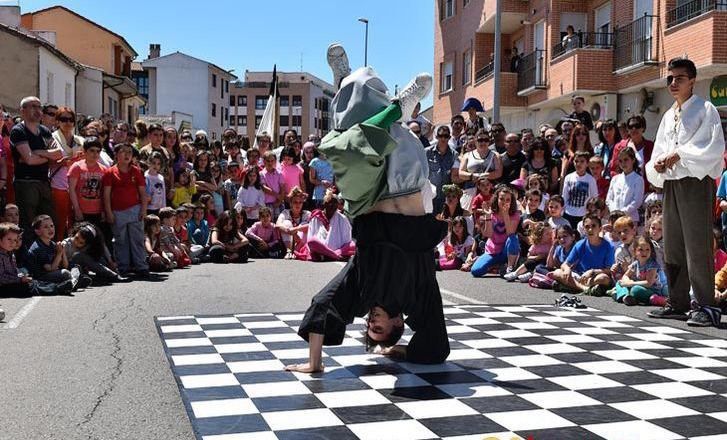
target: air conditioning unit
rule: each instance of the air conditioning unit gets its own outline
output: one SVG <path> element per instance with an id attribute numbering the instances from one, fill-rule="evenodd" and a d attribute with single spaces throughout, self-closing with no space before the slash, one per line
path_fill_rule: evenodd
<path id="1" fill-rule="evenodd" d="M 594 121 L 610 119 L 617 119 L 617 94 L 603 94 L 601 95 L 597 95 L 587 98 L 587 105 L 589 105 L 591 116 Z"/>

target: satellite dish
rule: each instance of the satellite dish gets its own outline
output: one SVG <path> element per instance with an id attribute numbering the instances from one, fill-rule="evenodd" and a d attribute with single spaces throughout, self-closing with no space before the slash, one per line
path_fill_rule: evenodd
<path id="1" fill-rule="evenodd" d="M 602 111 L 601 106 L 598 102 L 594 102 L 591 107 L 590 111 L 592 119 L 592 120 L 597 121 L 601 119 L 601 115 Z"/>

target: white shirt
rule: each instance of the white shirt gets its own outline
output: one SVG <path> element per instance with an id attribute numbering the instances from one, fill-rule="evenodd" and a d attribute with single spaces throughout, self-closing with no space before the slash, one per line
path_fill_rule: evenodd
<path id="1" fill-rule="evenodd" d="M 257 208 L 265 206 L 264 195 L 263 191 L 255 188 L 251 184 L 248 188 L 240 187 L 237 196 L 237 202 L 234 208 L 241 212 L 244 208 L 257 207 L 256 209 L 246 212 L 247 218 L 250 219 L 258 220 L 259 216 L 259 210 Z"/>
<path id="2" fill-rule="evenodd" d="M 621 210 L 628 214 L 636 224 L 639 220 L 639 215 L 638 208 L 642 205 L 644 196 L 644 182 L 642 176 L 633 171 L 627 175 L 620 173 L 614 176 L 611 181 L 606 199 L 606 203 L 610 211 Z"/>
<path id="3" fill-rule="evenodd" d="M 572 172 L 565 177 L 564 181 L 562 194 L 565 203 L 564 208 L 566 214 L 576 217 L 583 217 L 586 213 L 586 203 L 589 198 L 598 196 L 598 190 L 596 182 L 593 176 L 587 173 L 580 177 L 576 172 Z"/>
<path id="4" fill-rule="evenodd" d="M 330 228 L 327 230 L 321 222 L 316 218 L 312 218 L 309 223 L 308 237 L 315 237 L 330 248 L 336 250 L 341 248 L 352 241 L 352 228 L 348 219 L 337 210 L 329 222 Z"/>
<path id="5" fill-rule="evenodd" d="M 688 177 L 693 177 L 699 179 L 709 176 L 714 179 L 719 178 L 723 169 L 725 142 L 719 114 L 714 105 L 693 94 L 681 107 L 680 113 L 676 103 L 666 112 L 661 121 L 656 137 L 651 161 L 646 166 L 647 179 L 655 186 L 662 187 L 664 180 L 676 180 Z M 658 173 L 654 168 L 654 162 L 675 151 L 679 154 L 680 159 L 673 168 L 667 170 L 663 173 Z"/>

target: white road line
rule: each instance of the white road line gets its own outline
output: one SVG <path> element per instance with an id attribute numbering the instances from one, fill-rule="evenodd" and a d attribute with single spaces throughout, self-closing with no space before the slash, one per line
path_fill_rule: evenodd
<path id="1" fill-rule="evenodd" d="M 7 324 L 0 329 L 13 329 L 18 327 L 22 322 L 30 313 L 35 306 L 39 303 L 42 298 L 41 296 L 37 296 L 31 298 L 18 312 Z"/>
<path id="2" fill-rule="evenodd" d="M 452 306 L 457 304 L 453 302 L 445 299 L 442 299 L 442 301 L 443 305 L 448 306 Z"/>
<path id="3" fill-rule="evenodd" d="M 481 301 L 449 290 L 440 288 L 441 293 L 454 298 L 471 303 L 478 304 L 483 304 L 483 302 Z"/>

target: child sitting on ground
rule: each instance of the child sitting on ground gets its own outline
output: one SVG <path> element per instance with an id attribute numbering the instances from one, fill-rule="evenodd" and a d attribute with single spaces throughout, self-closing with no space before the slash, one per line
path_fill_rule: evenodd
<path id="1" fill-rule="evenodd" d="M 229 210 L 221 213 L 215 225 L 212 230 L 210 241 L 211 247 L 209 251 L 210 261 L 214 263 L 246 263 L 248 260 L 249 248 L 249 241 L 239 232 L 239 226 L 237 221 L 238 215 L 235 210 Z"/>
<path id="2" fill-rule="evenodd" d="M 512 272 L 520 254 L 520 244 L 516 233 L 520 218 L 517 208 L 516 194 L 507 185 L 499 185 L 496 190 L 492 202 L 492 214 L 483 216 L 486 222 L 482 235 L 488 238 L 485 253 L 479 257 L 473 264 L 470 271 L 474 277 L 481 277 L 488 273 L 490 269 L 496 265 L 507 264 L 506 272 Z"/>
<path id="3" fill-rule="evenodd" d="M 614 263 L 614 250 L 611 244 L 600 237 L 601 227 L 601 219 L 596 216 L 587 216 L 584 221 L 584 227 L 587 233 L 586 237 L 577 242 L 560 268 L 552 273 L 551 277 L 567 289 L 571 289 L 577 292 L 583 292 L 593 296 L 605 296 L 608 288 L 612 286 L 611 268 Z"/>
<path id="4" fill-rule="evenodd" d="M 0 223 L 0 289 L 5 296 L 31 296 L 31 288 L 32 278 L 24 273 L 19 272 L 13 253 L 16 248 L 22 230 L 15 224 L 7 222 Z M 0 310 L 0 320 L 4 319 L 4 311 Z M 69 290 L 63 293 L 70 293 L 70 288 Z"/>
<path id="5" fill-rule="evenodd" d="M 205 218 L 206 210 L 204 206 L 200 205 L 195 205 L 192 215 L 192 218 L 188 221 L 186 226 L 189 239 L 191 245 L 195 245 L 202 246 L 203 249 L 208 249 L 209 236 L 210 232 L 209 225 Z"/>
<path id="6" fill-rule="evenodd" d="M 486 230 L 486 226 L 489 220 L 486 220 L 483 214 L 479 219 L 477 224 L 476 231 L 473 237 L 473 243 L 460 270 L 464 272 L 469 272 L 472 266 L 479 256 L 483 255 L 485 251 L 487 239 L 483 234 Z"/>
<path id="7" fill-rule="evenodd" d="M 181 244 L 181 242 L 176 236 L 174 228 L 176 224 L 176 211 L 170 207 L 160 209 L 159 216 L 161 222 L 160 243 L 160 249 L 165 253 L 172 254 L 177 268 L 182 268 L 188 266 L 192 263 L 191 259 Z"/>
<path id="8" fill-rule="evenodd" d="M 517 280 L 523 283 L 527 283 L 532 277 L 532 273 L 538 265 L 546 262 L 552 243 L 553 234 L 552 230 L 548 224 L 544 222 L 536 222 L 530 226 L 528 233 L 530 245 L 527 255 L 526 261 L 518 267 L 515 271 L 505 274 L 503 278 L 509 282 Z"/>
<path id="9" fill-rule="evenodd" d="M 563 225 L 554 230 L 554 239 L 549 250 L 545 265 L 541 265 L 536 268 L 536 272 L 545 275 L 561 267 L 566 260 L 576 241 L 576 234 L 569 225 Z"/>
<path id="10" fill-rule="evenodd" d="M 251 243 L 252 249 L 255 255 L 261 258 L 284 258 L 286 251 L 280 232 L 275 224 L 272 223 L 272 209 L 266 206 L 259 209 L 259 221 L 253 224 L 247 231 L 245 235 Z"/>
<path id="11" fill-rule="evenodd" d="M 629 266 L 627 271 L 616 285 L 613 297 L 615 301 L 622 302 L 626 305 L 631 306 L 639 304 L 650 304 L 652 295 L 662 296 L 662 285 L 658 273 L 660 268 L 655 258 L 652 240 L 644 236 L 640 236 L 633 240 L 632 248 L 635 259 Z"/>
<path id="12" fill-rule="evenodd" d="M 449 232 L 442 242 L 438 246 L 439 257 L 435 262 L 437 266 L 440 270 L 453 270 L 460 269 L 467 258 L 468 251 L 472 248 L 474 240 L 467 230 L 467 222 L 462 216 L 458 216 L 451 220 L 449 227 Z"/>
<path id="13" fill-rule="evenodd" d="M 144 220 L 145 246 L 149 267 L 151 271 L 158 272 L 170 271 L 174 268 L 173 255 L 166 253 L 161 250 L 160 240 L 161 228 L 161 222 L 158 216 L 154 215 L 147 215 Z"/>
<path id="14" fill-rule="evenodd" d="M 19 226 L 20 215 L 18 206 L 14 204 L 10 203 L 4 206 L 3 214 L 0 218 L 1 222 L 6 222 L 14 224 Z"/>
<path id="15" fill-rule="evenodd" d="M 614 263 L 611 270 L 614 281 L 619 281 L 634 260 L 634 257 L 631 251 L 633 240 L 636 234 L 635 224 L 629 216 L 624 216 L 617 219 L 613 226 L 614 232 L 619 239 L 619 245 L 615 247 L 614 256 Z"/>
<path id="16" fill-rule="evenodd" d="M 265 206 L 265 199 L 257 166 L 248 166 L 242 185 L 239 190 L 237 196 L 237 201 L 234 208 L 239 212 L 244 213 L 245 222 L 245 226 L 249 227 L 258 220 L 260 207 Z"/>
<path id="17" fill-rule="evenodd" d="M 115 282 L 126 282 L 131 280 L 125 277 L 120 276 L 117 272 L 117 265 L 113 260 L 109 251 L 105 244 L 105 239 L 100 229 L 90 222 L 82 222 L 75 225 L 70 232 L 70 236 L 62 241 L 66 258 L 72 265 L 80 267 L 81 271 L 85 274 L 93 273 L 94 279 L 104 283 Z"/>
<path id="18" fill-rule="evenodd" d="M 542 195 L 539 190 L 535 189 L 533 190 L 528 190 L 525 194 L 521 210 L 522 214 L 520 218 L 520 222 L 518 226 L 518 235 L 521 246 L 521 256 L 526 257 L 530 243 L 529 230 L 532 225 L 538 222 L 545 222 L 546 218 L 544 212 L 539 209 L 539 207 L 542 197 Z"/>
<path id="19" fill-rule="evenodd" d="M 39 215 L 33 220 L 32 227 L 35 233 L 36 238 L 30 246 L 28 251 L 27 260 L 27 265 L 31 276 L 35 279 L 55 283 L 61 283 L 72 279 L 68 260 L 65 254 L 62 242 L 57 242 L 53 241 L 55 234 L 55 227 L 52 218 L 47 215 Z"/>

